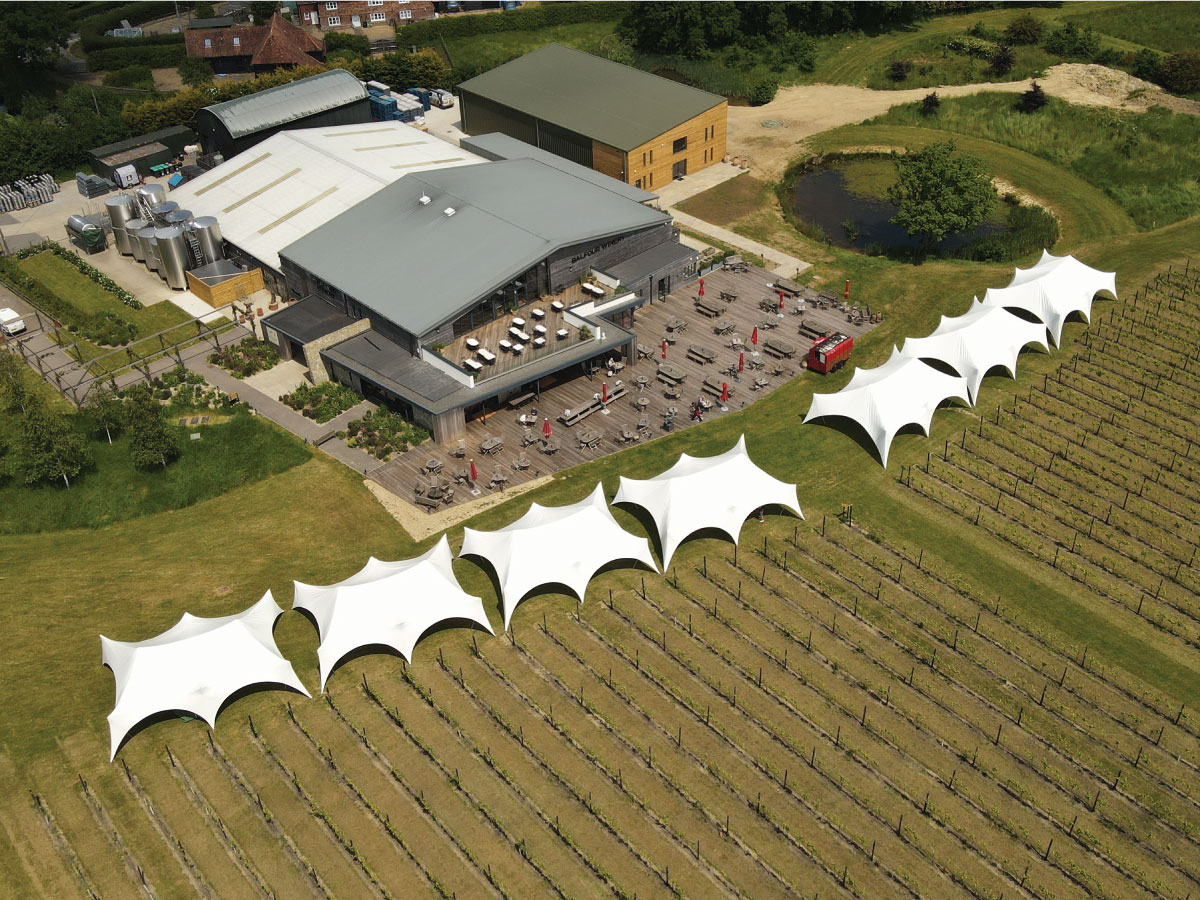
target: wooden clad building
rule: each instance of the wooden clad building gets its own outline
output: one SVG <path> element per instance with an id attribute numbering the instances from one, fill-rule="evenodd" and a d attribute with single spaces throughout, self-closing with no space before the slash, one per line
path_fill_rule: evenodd
<path id="1" fill-rule="evenodd" d="M 472 135 L 501 132 L 640 188 L 650 191 L 725 158 L 727 101 L 722 97 L 554 43 L 460 84 L 462 129 Z"/>

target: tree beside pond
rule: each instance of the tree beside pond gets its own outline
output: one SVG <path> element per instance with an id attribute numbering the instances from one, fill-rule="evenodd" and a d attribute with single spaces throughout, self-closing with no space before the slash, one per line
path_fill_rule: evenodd
<path id="1" fill-rule="evenodd" d="M 911 236 L 921 238 L 927 250 L 948 237 L 970 231 L 979 225 L 992 208 L 996 197 L 996 192 L 980 158 L 957 151 L 953 142 L 933 144 L 900 157 L 896 161 L 897 181 L 887 189 L 887 199 L 899 209 L 890 221 L 904 228 Z"/>

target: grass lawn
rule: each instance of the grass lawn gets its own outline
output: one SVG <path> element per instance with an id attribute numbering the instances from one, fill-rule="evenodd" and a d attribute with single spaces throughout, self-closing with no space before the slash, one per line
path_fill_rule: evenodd
<path id="1" fill-rule="evenodd" d="M 1200 118 L 1157 109 L 1141 114 L 1073 105 L 1054 99 L 1036 115 L 1018 112 L 1011 97 L 995 93 L 944 100 L 935 116 L 922 116 L 916 103 L 893 108 L 869 123 L 934 129 L 984 139 L 1024 151 L 1054 163 L 1109 196 L 1126 211 L 1140 228 L 1153 229 L 1200 213 Z"/>
<path id="2" fill-rule="evenodd" d="M 66 261 L 47 251 L 18 261 L 20 268 L 37 280 L 84 316 L 111 313 L 137 326 L 140 338 L 191 320 L 189 315 L 168 300 L 135 310 L 122 303 L 111 293 L 85 276 Z"/>
<path id="3" fill-rule="evenodd" d="M 747 174 L 741 174 L 710 189 L 687 199 L 678 204 L 678 208 L 687 213 L 714 223 L 727 222 L 753 212 L 761 207 L 768 197 L 770 185 Z"/>
<path id="4" fill-rule="evenodd" d="M 82 416 L 76 426 L 88 432 L 96 465 L 73 480 L 70 489 L 58 484 L 26 485 L 17 477 L 0 482 L 0 533 L 8 534 L 98 527 L 167 510 L 180 509 L 300 464 L 310 456 L 307 450 L 287 434 L 243 409 L 224 424 L 186 428 L 174 426 L 180 438 L 181 456 L 163 471 L 142 471 L 135 468 L 130 458 L 128 434 L 117 435 L 110 446 L 101 432 L 97 439 Z M 16 417 L 0 413 L 0 434 L 12 435 L 18 427 Z M 187 436 L 194 431 L 202 435 L 198 442 Z"/>
<path id="5" fill-rule="evenodd" d="M 1085 12 L 1077 12 L 1074 4 L 1064 6 L 1058 15 L 1062 20 L 1074 22 L 1081 27 L 1089 25 L 1098 33 L 1152 48 L 1166 53 L 1195 48 L 1200 42 L 1200 9 L 1193 3 L 1139 2 L 1135 3 L 1106 3 L 1097 8 L 1095 4 L 1086 4 L 1090 8 Z"/>
<path id="6" fill-rule="evenodd" d="M 485 62 L 491 67 L 537 49 L 552 41 L 593 54 L 602 55 L 601 42 L 615 31 L 618 22 L 608 21 L 561 25 L 543 29 L 506 31 L 446 40 L 445 45 L 453 65 L 472 65 Z M 441 52 L 443 48 L 440 41 L 435 40 L 427 45 Z"/>

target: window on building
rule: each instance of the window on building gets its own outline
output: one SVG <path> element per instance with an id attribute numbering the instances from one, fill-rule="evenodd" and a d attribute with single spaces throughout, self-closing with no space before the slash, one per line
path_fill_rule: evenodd
<path id="1" fill-rule="evenodd" d="M 327 26 L 336 26 L 340 25 L 340 16 L 328 16 L 326 22 Z"/>
<path id="2" fill-rule="evenodd" d="M 408 9 L 402 9 L 398 11 L 398 19 L 412 19 L 412 11 Z"/>
<path id="3" fill-rule="evenodd" d="M 381 22 L 386 21 L 386 17 L 385 13 L 377 11 L 370 12 L 370 20 L 373 22 Z"/>
<path id="4" fill-rule="evenodd" d="M 653 152 L 652 148 L 649 152 L 649 160 L 650 164 L 653 164 Z"/>
<path id="5" fill-rule="evenodd" d="M 240 47 L 240 37 L 234 36 L 232 41 L 234 47 Z"/>
<path id="6" fill-rule="evenodd" d="M 642 180 L 643 179 L 639 178 L 635 180 L 635 187 L 639 188 L 640 190 L 642 187 Z"/>
<path id="7" fill-rule="evenodd" d="M 685 151 L 687 148 L 687 137 L 685 136 L 675 140 L 673 143 L 673 153 L 677 153 Z"/>
<path id="8" fill-rule="evenodd" d="M 211 39 L 204 39 L 204 46 L 206 49 L 210 49 L 212 47 L 212 43 Z"/>
<path id="9" fill-rule="evenodd" d="M 642 154 L 642 165 L 644 168 L 647 164 L 647 155 L 644 151 Z"/>
<path id="10" fill-rule="evenodd" d="M 334 0 L 328 0 L 325 4 L 326 10 L 338 10 L 338 3 Z"/>
<path id="11" fill-rule="evenodd" d="M 367 7 L 379 7 L 383 5 L 383 0 L 367 0 Z"/>

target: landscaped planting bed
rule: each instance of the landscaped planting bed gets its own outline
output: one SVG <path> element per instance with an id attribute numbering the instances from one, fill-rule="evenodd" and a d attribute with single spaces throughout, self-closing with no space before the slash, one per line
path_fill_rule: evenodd
<path id="1" fill-rule="evenodd" d="M 338 436 L 346 440 L 349 446 L 358 448 L 383 461 L 390 459 L 393 453 L 402 453 L 428 439 L 429 433 L 403 419 L 400 415 L 385 408 L 366 412 L 362 419 L 352 421 Z"/>
<path id="2" fill-rule="evenodd" d="M 248 339 L 227 346 L 208 356 L 208 362 L 221 368 L 239 378 L 246 378 L 275 366 L 281 360 L 278 352 L 269 342 Z"/>
<path id="3" fill-rule="evenodd" d="M 360 397 L 349 387 L 333 381 L 328 381 L 315 386 L 304 384 L 280 398 L 283 403 L 319 423 L 325 423 L 362 402 Z"/>

